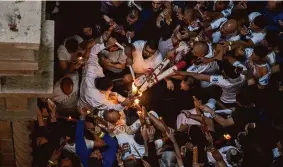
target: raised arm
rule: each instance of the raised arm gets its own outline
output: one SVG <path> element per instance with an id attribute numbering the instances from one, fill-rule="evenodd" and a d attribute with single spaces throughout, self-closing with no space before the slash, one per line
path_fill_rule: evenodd
<path id="1" fill-rule="evenodd" d="M 184 76 L 190 76 L 196 79 L 201 81 L 205 81 L 209 82 L 210 80 L 210 75 L 202 74 L 195 73 L 191 72 L 178 71 L 174 71 L 178 74 Z"/>

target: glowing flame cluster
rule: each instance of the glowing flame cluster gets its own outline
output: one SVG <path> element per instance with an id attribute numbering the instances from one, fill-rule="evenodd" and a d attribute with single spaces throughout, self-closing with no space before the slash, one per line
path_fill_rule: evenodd
<path id="1" fill-rule="evenodd" d="M 228 134 L 224 134 L 223 136 L 226 140 L 230 140 L 231 138 L 232 137 Z"/>

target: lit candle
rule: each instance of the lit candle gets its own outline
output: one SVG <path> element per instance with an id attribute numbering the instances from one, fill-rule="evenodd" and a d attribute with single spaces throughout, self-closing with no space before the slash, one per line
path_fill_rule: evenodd
<path id="1" fill-rule="evenodd" d="M 133 79 L 134 80 L 135 80 L 135 76 L 134 71 L 132 67 L 132 66 L 129 65 L 128 67 L 129 67 L 131 75 Z"/>
<path id="2" fill-rule="evenodd" d="M 138 105 L 140 101 L 139 99 L 135 99 L 134 102 L 137 106 Z"/>
<path id="3" fill-rule="evenodd" d="M 87 110 L 87 114 L 90 114 L 91 113 L 90 110 Z"/>
<path id="4" fill-rule="evenodd" d="M 223 135 L 226 140 L 230 140 L 231 138 L 232 137 L 228 134 L 225 134 Z"/>
<path id="5" fill-rule="evenodd" d="M 133 82 L 132 85 L 132 93 L 131 91 L 132 95 L 136 95 L 138 93 L 138 89 L 134 84 Z"/>
<path id="6" fill-rule="evenodd" d="M 70 116 L 69 115 L 68 120 L 71 121 L 72 117 Z"/>

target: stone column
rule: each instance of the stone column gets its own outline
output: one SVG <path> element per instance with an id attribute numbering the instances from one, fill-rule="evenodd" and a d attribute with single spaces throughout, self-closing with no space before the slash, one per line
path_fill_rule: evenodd
<path id="1" fill-rule="evenodd" d="M 11 126 L 11 122 L 9 121 L 0 121 L 0 166 L 7 167 L 14 167 L 15 165 L 15 161 L 13 151 L 12 133 Z"/>
<path id="2" fill-rule="evenodd" d="M 31 125 L 32 125 L 30 121 L 13 121 L 12 124 L 13 135 L 14 149 L 15 158 L 16 166 L 19 167 L 31 167 L 33 158 L 32 157 L 32 148 L 30 147 L 31 143 L 30 134 L 31 133 L 30 130 Z"/>

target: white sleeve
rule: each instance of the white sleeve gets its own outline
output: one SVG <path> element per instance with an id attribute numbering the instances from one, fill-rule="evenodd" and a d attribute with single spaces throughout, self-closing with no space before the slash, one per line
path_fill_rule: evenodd
<path id="1" fill-rule="evenodd" d="M 262 41 L 264 39 L 265 35 L 264 33 L 253 33 L 252 36 L 252 38 L 250 39 L 255 45 L 260 43 L 260 41 Z"/>
<path id="2" fill-rule="evenodd" d="M 157 50 L 158 54 L 156 59 L 155 59 L 153 68 L 154 68 L 158 65 L 163 61 L 162 54 L 158 51 Z"/>
<path id="3" fill-rule="evenodd" d="M 154 141 L 156 150 L 161 149 L 163 145 L 163 143 L 162 139 L 159 139 Z"/>
<path id="4" fill-rule="evenodd" d="M 267 55 L 266 58 L 266 59 L 269 64 L 270 65 L 274 65 L 276 62 L 276 55 L 274 51 L 273 51 Z"/>
<path id="5" fill-rule="evenodd" d="M 220 27 L 220 25 L 227 21 L 227 18 L 222 17 L 222 18 L 217 19 L 213 21 L 210 25 L 212 29 L 213 30 L 214 30 Z"/>
<path id="6" fill-rule="evenodd" d="M 105 49 L 105 48 L 104 44 L 98 44 L 100 43 L 96 44 L 91 48 L 90 55 L 96 55 L 104 49 Z"/>
<path id="7" fill-rule="evenodd" d="M 188 68 L 187 71 L 188 72 L 201 73 L 206 71 L 209 67 L 209 65 L 208 64 L 202 65 L 198 65 L 198 66 L 194 64 Z"/>
<path id="8" fill-rule="evenodd" d="M 64 45 L 60 45 L 58 49 L 57 50 L 57 55 L 59 60 L 64 61 L 68 61 L 72 58 L 71 57 Z"/>
<path id="9" fill-rule="evenodd" d="M 136 40 L 133 44 L 133 46 L 134 46 L 136 50 L 142 51 L 143 49 L 143 48 L 145 41 L 141 40 L 137 41 Z"/>
<path id="10" fill-rule="evenodd" d="M 220 12 L 222 13 L 224 17 L 227 17 L 231 15 L 232 11 L 232 9 L 226 9 Z"/>
<path id="11" fill-rule="evenodd" d="M 115 104 L 107 100 L 104 95 L 101 95 L 98 91 L 97 89 L 96 91 L 92 91 L 91 94 L 93 97 L 88 98 L 89 100 L 89 104 L 93 107 L 99 110 L 108 110 L 113 109 L 119 111 L 123 111 L 124 109 L 124 107 L 120 104 Z M 93 98 L 94 97 L 96 98 Z"/>
<path id="12" fill-rule="evenodd" d="M 210 77 L 210 83 L 214 85 L 216 85 L 222 87 L 227 87 L 231 86 L 231 83 L 225 79 L 224 80 L 223 76 L 219 76 L 213 75 Z"/>
<path id="13" fill-rule="evenodd" d="M 80 44 L 82 41 L 83 43 L 83 38 L 77 35 L 74 35 L 73 38 Z"/>
<path id="14" fill-rule="evenodd" d="M 251 56 L 253 52 L 253 48 L 246 48 L 245 51 L 245 56 L 247 59 Z"/>
<path id="15" fill-rule="evenodd" d="M 233 63 L 234 68 L 235 67 L 239 67 L 243 68 L 243 71 L 246 71 L 247 70 L 246 66 L 244 66 L 241 62 L 237 61 Z"/>
<path id="16" fill-rule="evenodd" d="M 228 5 L 227 9 L 221 11 L 221 12 L 225 18 L 226 17 L 227 17 L 231 15 L 233 7 L 234 7 L 234 4 L 232 0 L 230 0 L 229 4 Z"/>
<path id="17" fill-rule="evenodd" d="M 270 73 L 267 73 L 267 74 L 258 79 L 258 84 L 263 86 L 268 85 L 270 77 Z"/>
<path id="18" fill-rule="evenodd" d="M 141 125 L 141 123 L 139 119 L 137 120 L 129 127 L 134 134 L 140 129 Z"/>
<path id="19" fill-rule="evenodd" d="M 113 109 L 119 111 L 125 110 L 124 109 L 124 107 L 120 104 L 115 104 L 110 101 L 106 99 L 105 95 L 101 93 L 98 89 L 96 89 L 93 83 L 94 82 L 94 78 L 89 77 L 91 78 L 86 77 L 84 81 L 86 85 L 83 85 L 86 87 L 82 87 L 82 91 L 83 93 L 80 98 L 82 98 L 84 102 L 90 105 L 90 106 L 99 110 L 108 110 Z"/>

